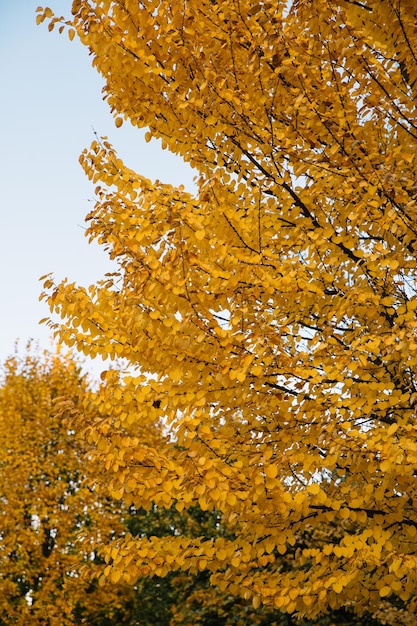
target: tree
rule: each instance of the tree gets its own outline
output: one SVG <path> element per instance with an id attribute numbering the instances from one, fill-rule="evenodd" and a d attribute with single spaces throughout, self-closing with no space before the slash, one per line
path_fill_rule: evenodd
<path id="1" fill-rule="evenodd" d="M 109 493 L 139 507 L 176 507 L 178 512 L 198 504 L 202 510 L 219 511 L 231 537 L 122 538 L 110 552 L 107 574 L 128 582 L 151 573 L 162 576 L 177 569 L 207 573 L 220 591 L 313 619 L 325 610 L 352 609 L 359 613 L 383 614 L 387 623 L 412 623 L 417 604 L 416 415 L 416 159 L 416 8 L 412 0 L 298 0 L 291 2 L 189 0 L 183 3 L 147 0 L 74 0 L 70 21 L 56 19 L 48 9 L 37 17 L 69 27 L 91 51 L 94 65 L 105 79 L 104 93 L 119 126 L 125 118 L 195 167 L 197 193 L 146 180 L 123 164 L 107 140 L 96 140 L 80 159 L 96 188 L 97 202 L 89 217 L 88 237 L 102 243 L 119 268 L 89 289 L 45 278 L 45 297 L 62 322 L 50 321 L 61 341 L 87 354 L 124 358 L 129 368 L 124 376 L 109 372 L 98 402 L 101 419 L 86 426 L 106 467 Z M 167 438 L 155 446 L 136 434 L 162 423 Z M 292 567 L 282 570 L 278 555 L 290 556 Z"/>
<path id="2" fill-rule="evenodd" d="M 325 614 L 314 620 L 299 620 L 272 607 L 261 606 L 255 609 L 250 601 L 235 596 L 210 585 L 209 572 L 200 571 L 194 574 L 179 572 L 171 572 L 157 583 L 154 578 L 140 578 L 137 583 L 136 610 L 139 623 L 144 626 L 184 626 L 192 624 L 206 626 L 244 626 L 248 624 L 260 626 L 359 626 L 382 626 L 385 622 L 363 615 L 359 616 L 348 610 L 338 609 Z M 127 520 L 127 525 L 133 536 L 175 536 L 179 534 L 194 538 L 203 535 L 206 540 L 221 537 L 230 538 L 219 513 L 215 511 L 202 511 L 197 505 L 187 511 L 177 512 L 174 506 L 169 509 L 160 509 L 153 507 L 148 511 L 131 509 L 131 515 Z M 278 555 L 275 567 L 286 570 L 292 567 L 292 554 Z M 386 616 L 386 611 L 381 611 L 381 620 Z"/>
<path id="3" fill-rule="evenodd" d="M 98 626 L 130 623 L 126 619 L 134 594 L 127 586 L 108 584 L 100 587 L 95 576 L 103 567 L 97 552 L 101 542 L 107 542 L 124 531 L 119 508 L 92 488 L 98 468 L 91 465 L 85 470 L 85 458 L 88 448 L 59 417 L 59 403 L 65 399 L 76 409 L 82 406 L 88 416 L 92 410 L 91 395 L 78 368 L 70 358 L 54 355 L 33 356 L 28 353 L 25 357 L 8 359 L 3 367 L 0 389 L 0 429 L 1 433 L 0 470 L 0 624 L 42 624 L 50 626 L 57 624 L 92 624 Z M 89 484 L 83 483 L 87 475 Z"/>

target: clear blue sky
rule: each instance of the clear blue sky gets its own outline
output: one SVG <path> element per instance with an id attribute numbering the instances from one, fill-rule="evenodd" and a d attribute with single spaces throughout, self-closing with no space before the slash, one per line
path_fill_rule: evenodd
<path id="1" fill-rule="evenodd" d="M 35 10 L 42 0 L 0 0 L 0 74 L 1 86 L 0 109 L 0 180 L 1 184 L 0 281 L 2 294 L 0 300 L 0 361 L 12 353 L 17 339 L 23 347 L 28 339 L 34 339 L 41 348 L 51 348 L 49 329 L 38 324 L 39 319 L 48 315 L 47 305 L 37 302 L 41 288 L 39 277 L 52 271 L 57 279 L 69 278 L 85 286 L 98 279 L 111 268 L 103 249 L 89 244 L 83 233 L 84 219 L 91 206 L 93 187 L 86 178 L 78 162 L 79 153 L 94 140 L 92 126 L 99 135 L 106 135 L 128 165 L 148 177 L 192 189 L 193 172 L 182 161 L 160 148 L 157 142 L 145 143 L 142 132 L 125 123 L 120 129 L 116 129 L 108 108 L 102 100 L 102 79 L 92 68 L 88 51 L 75 39 L 71 43 L 66 34 L 49 33 L 46 22 L 36 27 Z M 57 14 L 70 15 L 71 0 L 53 0 L 45 3 Z"/>

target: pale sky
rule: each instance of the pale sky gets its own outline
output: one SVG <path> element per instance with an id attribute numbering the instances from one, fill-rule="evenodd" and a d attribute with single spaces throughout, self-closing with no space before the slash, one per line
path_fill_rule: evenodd
<path id="1" fill-rule="evenodd" d="M 49 313 L 47 306 L 37 300 L 41 291 L 40 276 L 53 271 L 57 281 L 66 277 L 85 286 L 102 277 L 111 267 L 104 250 L 88 243 L 83 231 L 85 215 L 90 211 L 94 187 L 85 176 L 78 162 L 79 153 L 94 140 L 93 127 L 99 136 L 106 135 L 125 163 L 147 177 L 192 189 L 194 173 L 181 160 L 160 148 L 157 142 L 145 143 L 144 132 L 125 124 L 117 130 L 107 105 L 102 100 L 102 80 L 92 67 L 88 51 L 75 39 L 71 43 L 66 34 L 49 33 L 46 22 L 36 27 L 35 10 L 42 0 L 0 0 L 0 180 L 1 184 L 0 279 L 2 294 L 0 298 L 0 362 L 12 353 L 17 339 L 22 347 L 31 338 L 42 348 L 51 348 L 50 331 L 37 323 Z M 45 2 L 56 14 L 70 16 L 71 0 L 52 0 Z M 92 367 L 95 372 L 102 367 L 101 362 Z"/>

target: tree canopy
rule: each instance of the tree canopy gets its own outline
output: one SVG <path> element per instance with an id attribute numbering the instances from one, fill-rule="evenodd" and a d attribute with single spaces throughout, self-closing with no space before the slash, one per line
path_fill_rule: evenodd
<path id="1" fill-rule="evenodd" d="M 134 592 L 126 586 L 115 587 L 111 582 L 100 587 L 96 578 L 104 564 L 98 553 L 100 544 L 122 534 L 124 529 L 119 507 L 94 489 L 98 467 L 84 462 L 89 448 L 75 434 L 69 423 L 60 419 L 59 402 L 71 403 L 73 410 L 82 408 L 87 417 L 91 408 L 90 395 L 85 380 L 72 359 L 49 354 L 38 356 L 28 354 L 23 357 L 12 357 L 3 364 L 0 388 L 0 429 L 1 433 L 0 468 L 0 624 L 41 624 L 47 626 L 81 624 L 100 626 L 111 623 L 124 624 Z"/>
<path id="2" fill-rule="evenodd" d="M 106 139 L 95 141 L 80 161 L 96 188 L 96 205 L 89 215 L 88 237 L 101 243 L 118 265 L 116 271 L 88 289 L 45 277 L 45 299 L 62 320 L 49 322 L 62 342 L 90 355 L 126 359 L 126 374 L 109 371 L 96 402 L 101 418 L 87 424 L 80 420 L 106 469 L 109 493 L 138 507 L 176 507 L 180 512 L 198 504 L 203 511 L 220 511 L 228 537 L 124 537 L 109 550 L 106 575 L 129 582 L 152 573 L 162 577 L 173 571 L 208 572 L 211 584 L 221 591 L 312 619 L 329 609 L 350 608 L 361 614 L 384 612 L 387 623 L 411 624 L 417 607 L 416 412 L 417 393 L 416 194 L 416 113 L 417 47 L 416 8 L 413 0 L 297 0 L 293 1 L 216 0 L 74 0 L 70 20 L 56 18 L 46 9 L 37 18 L 66 28 L 90 49 L 94 65 L 105 79 L 104 94 L 119 126 L 128 119 L 196 169 L 196 193 L 143 178 L 124 164 Z M 163 425 L 165 441 L 151 437 Z M 283 568 L 279 555 L 286 555 L 292 566 Z"/>

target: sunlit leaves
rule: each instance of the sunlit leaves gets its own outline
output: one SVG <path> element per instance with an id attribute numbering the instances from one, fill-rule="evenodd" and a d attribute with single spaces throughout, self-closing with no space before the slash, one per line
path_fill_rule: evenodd
<path id="1" fill-rule="evenodd" d="M 197 194 L 145 179 L 124 165 L 106 139 L 95 141 L 80 160 L 96 191 L 96 205 L 89 215 L 88 237 L 101 243 L 118 265 L 116 271 L 88 289 L 46 278 L 44 297 L 63 323 L 50 322 L 60 340 L 89 355 L 125 359 L 127 372 L 109 372 L 97 401 L 97 418 L 86 430 L 107 472 L 108 492 L 137 506 L 175 507 L 179 512 L 197 504 L 204 511 L 218 510 L 232 538 L 222 546 L 203 537 L 190 543 L 186 537 L 121 540 L 113 559 L 110 553 L 107 575 L 118 580 L 179 569 L 210 572 L 211 582 L 225 592 L 307 617 L 346 605 L 377 614 L 385 598 L 394 599 L 402 616 L 414 614 L 417 570 L 414 553 L 417 446 L 415 419 L 417 354 L 416 225 L 415 9 L 412 2 L 357 3 L 313 0 L 291 4 L 198 0 L 185 3 L 82 0 L 74 4 L 70 25 L 92 52 L 94 64 L 106 81 L 105 94 L 117 121 L 128 119 L 196 168 Z M 286 554 L 292 565 L 283 571 L 276 558 Z M 387 620 L 396 624 L 396 612 L 390 611 Z"/>

